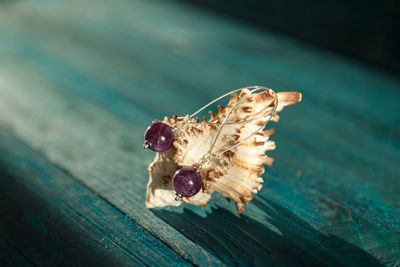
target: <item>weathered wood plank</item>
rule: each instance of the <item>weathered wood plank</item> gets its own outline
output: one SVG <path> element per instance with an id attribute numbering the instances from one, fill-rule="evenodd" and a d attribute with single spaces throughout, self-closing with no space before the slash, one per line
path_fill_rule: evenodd
<path id="1" fill-rule="evenodd" d="M 0 190 L 2 197 L 0 204 L 0 236 L 8 242 L 0 242 L 1 245 L 8 245 L 9 250 L 16 246 L 23 253 L 21 257 L 28 263 L 43 266 L 112 266 L 163 265 L 190 266 L 166 245 L 145 231 L 128 217 L 113 206 L 75 180 L 69 173 L 50 163 L 21 143 L 1 131 L 0 136 Z M 13 255 L 9 256 L 2 261 L 2 265 Z M 18 259 L 18 264 L 25 263 Z"/>
<path id="2" fill-rule="evenodd" d="M 80 181 L 127 214 L 136 222 L 194 263 L 216 265 L 223 261 L 229 264 L 250 262 L 313 263 L 326 259 L 332 264 L 344 263 L 343 259 L 350 264 L 362 258 L 368 263 L 375 263 L 363 250 L 384 262 L 394 264 L 399 261 L 400 219 L 399 177 L 400 117 L 397 111 L 400 96 L 399 81 L 372 70 L 329 54 L 313 50 L 292 40 L 253 31 L 245 27 L 229 23 L 187 7 L 169 2 L 116 1 L 111 9 L 107 3 L 86 1 L 45 4 L 34 1 L 5 4 L 0 12 L 0 124 L 70 173 Z M 212 203 L 213 209 L 192 208 L 150 211 L 143 208 L 147 164 L 153 156 L 151 152 L 141 150 L 142 134 L 149 121 L 173 113 L 186 114 L 226 90 L 249 84 L 264 84 L 280 90 L 301 88 L 305 96 L 302 104 L 284 113 L 276 135 L 278 149 L 273 155 L 276 159 L 275 166 L 266 173 L 265 187 L 240 220 L 223 209 L 233 210 L 219 197 Z M 286 258 L 281 256 L 271 240 L 275 240 L 284 247 Z M 84 8 L 85 4 L 95 8 L 91 13 Z M 214 226 L 218 221 L 221 217 L 221 227 Z"/>

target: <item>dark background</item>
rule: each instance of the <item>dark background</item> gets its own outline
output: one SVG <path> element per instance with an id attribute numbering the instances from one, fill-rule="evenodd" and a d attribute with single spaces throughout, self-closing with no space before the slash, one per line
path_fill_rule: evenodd
<path id="1" fill-rule="evenodd" d="M 301 39 L 313 44 L 322 46 L 334 51 L 337 51 L 391 71 L 396 75 L 400 69 L 400 1 L 394 0 L 375 0 L 369 1 L 347 0 L 328 1 L 306 0 L 301 1 L 291 0 L 270 1 L 254 0 L 188 0 L 192 4 L 227 15 L 266 29 L 271 30 Z"/>

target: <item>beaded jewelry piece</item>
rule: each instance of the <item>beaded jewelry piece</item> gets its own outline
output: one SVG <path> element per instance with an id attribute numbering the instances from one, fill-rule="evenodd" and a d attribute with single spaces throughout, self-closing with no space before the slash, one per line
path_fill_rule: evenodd
<path id="1" fill-rule="evenodd" d="M 285 106 L 300 101 L 302 95 L 296 92 L 276 93 L 271 89 L 261 86 L 253 86 L 234 90 L 213 100 L 192 114 L 182 117 L 175 116 L 171 119 L 165 118 L 163 122 L 159 121 L 153 121 L 152 125 L 146 130 L 144 146 L 160 153 L 149 169 L 150 173 L 157 164 L 157 158 L 167 160 L 169 164 L 164 161 L 165 173 L 162 178 L 164 185 L 169 184 L 175 193 L 175 200 L 183 200 L 190 203 L 192 198 L 198 194 L 202 188 L 204 193 L 209 194 L 214 181 L 222 181 L 228 174 L 229 167 L 241 167 L 235 165 L 242 164 L 244 169 L 251 169 L 252 166 L 243 165 L 239 160 L 234 157 L 234 153 L 240 153 L 253 140 L 252 145 L 257 146 L 258 135 L 265 135 L 262 130 L 269 121 L 278 118 L 277 112 Z M 200 122 L 196 115 L 211 105 L 229 95 L 233 97 L 226 108 L 219 106 L 219 114 L 211 113 L 211 119 Z M 256 159 L 262 157 L 264 163 L 268 163 L 264 154 L 260 156 L 257 151 L 257 155 L 248 155 L 250 162 L 252 156 Z M 213 190 L 218 191 L 229 198 L 229 192 L 222 192 L 218 186 Z M 254 160 L 258 163 L 254 167 L 259 177 L 259 160 Z M 190 146 L 196 146 L 197 149 L 186 149 L 189 142 Z M 152 173 L 150 179 L 149 186 L 154 185 Z M 252 192 L 256 192 L 262 187 L 258 184 Z M 195 142 L 189 136 L 203 141 Z M 147 206 L 149 206 L 149 194 L 148 190 Z M 195 156 L 194 151 L 198 151 L 200 153 Z M 235 94 L 241 90 L 240 96 Z M 171 173 L 175 165 L 175 172 Z M 245 199 L 241 202 L 248 203 Z M 230 186 L 225 184 L 226 189 Z M 279 97 L 283 100 L 281 104 Z"/>

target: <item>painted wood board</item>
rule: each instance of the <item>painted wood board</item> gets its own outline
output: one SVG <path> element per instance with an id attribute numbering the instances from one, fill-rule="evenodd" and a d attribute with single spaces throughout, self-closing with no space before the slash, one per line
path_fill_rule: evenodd
<path id="1" fill-rule="evenodd" d="M 4 199 L 0 202 L 0 235 L 9 248 L 14 248 L 19 256 L 32 265 L 63 266 L 111 266 L 166 265 L 191 266 L 165 244 L 139 226 L 116 207 L 106 201 L 76 180 L 69 172 L 43 158 L 38 152 L 33 151 L 23 143 L 7 134 L 2 132 L 0 141 L 1 145 L 0 161 L 1 171 L 0 190 Z M 7 252 L 3 257 L 9 261 L 11 254 Z M 21 260 L 14 260 L 15 263 L 21 263 Z"/>
<path id="2" fill-rule="evenodd" d="M 44 174 L 55 167 L 64 170 L 81 186 L 119 211 L 141 229 L 144 237 L 155 237 L 164 248 L 166 255 L 176 253 L 175 261 L 198 265 L 279 265 L 305 264 L 347 265 L 387 263 L 393 265 L 399 262 L 400 248 L 399 145 L 400 116 L 397 110 L 400 98 L 399 80 L 362 65 L 316 49 L 290 39 L 255 30 L 182 4 L 168 1 L 115 1 L 111 4 L 92 0 L 48 2 L 29 0 L 2 3 L 0 10 L 0 127 L 2 133 L 2 161 L 16 169 L 21 180 L 15 184 L 15 192 L 23 192 L 22 186 L 40 187 L 23 174 L 24 165 L 7 161 L 19 150 L 19 140 L 27 147 L 24 155 L 41 154 L 31 159 Z M 274 166 L 264 174 L 264 188 L 239 218 L 235 213 L 233 205 L 217 195 L 208 208 L 189 207 L 149 210 L 144 207 L 147 167 L 154 154 L 141 148 L 144 130 L 152 119 L 174 114 L 187 114 L 219 95 L 231 89 L 254 84 L 266 85 L 278 90 L 299 90 L 303 92 L 303 103 L 283 112 L 280 123 L 272 126 L 278 130 L 273 138 L 277 143 Z M 113 224 L 129 229 L 117 215 Z M 118 227 L 107 226 L 108 231 L 118 234 Z M 131 258 L 126 257 L 126 265 L 136 262 Z M 87 214 L 88 218 L 96 221 L 96 214 Z M 93 233 L 100 241 L 103 233 Z M 46 179 L 42 173 L 37 179 Z M 96 253 L 107 256 L 99 249 Z"/>

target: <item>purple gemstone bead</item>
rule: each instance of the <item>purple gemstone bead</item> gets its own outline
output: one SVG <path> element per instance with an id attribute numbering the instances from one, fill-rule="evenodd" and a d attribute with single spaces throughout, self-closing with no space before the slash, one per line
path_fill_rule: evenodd
<path id="1" fill-rule="evenodd" d="M 148 128 L 145 134 L 145 141 L 148 145 L 151 150 L 158 152 L 163 152 L 167 150 L 171 147 L 173 140 L 174 140 L 172 128 L 168 125 L 164 123 L 160 122 L 155 122 Z"/>
<path id="2" fill-rule="evenodd" d="M 194 168 L 190 167 L 183 167 L 177 171 L 174 176 L 172 181 L 173 187 L 176 193 L 180 195 L 185 197 L 189 197 L 194 195 L 198 193 L 202 187 L 203 183 L 203 182 L 200 175 Z"/>

